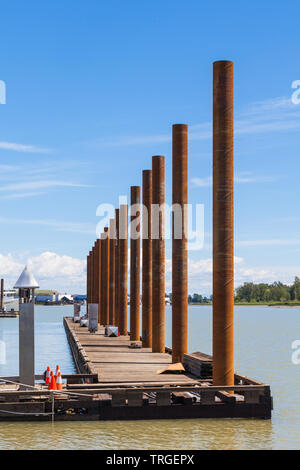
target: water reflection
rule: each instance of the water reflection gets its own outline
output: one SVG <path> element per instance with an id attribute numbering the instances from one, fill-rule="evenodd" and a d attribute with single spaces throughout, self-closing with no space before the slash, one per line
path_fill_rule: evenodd
<path id="1" fill-rule="evenodd" d="M 6 424 L 0 423 L 0 449 L 150 449 L 176 449 L 180 450 L 189 449 L 270 449 L 274 447 L 274 441 L 271 421 L 243 420 L 238 419 L 232 420 L 203 420 L 186 420 L 107 422 L 53 423 L 44 423 Z"/>
<path id="2" fill-rule="evenodd" d="M 291 363 L 291 344 L 296 339 L 300 339 L 299 309 L 255 307 L 237 307 L 235 311 L 235 355 L 236 371 L 270 384 L 274 400 L 273 421 L 232 419 L 208 420 L 176 420 L 156 421 L 57 423 L 52 427 L 51 423 L 0 423 L 0 449 L 56 449 L 224 449 L 300 449 L 300 408 L 299 403 L 300 367 Z M 48 363 L 54 368 L 58 361 L 64 372 L 73 372 L 74 368 L 62 323 L 62 316 L 72 314 L 72 307 L 37 307 L 36 312 L 36 358 L 37 372 L 42 372 Z M 189 307 L 189 351 L 211 352 L 211 307 Z M 0 337 L 6 344 L 6 364 L 0 364 L 0 375 L 13 375 L 18 373 L 18 319 L 0 319 Z M 171 307 L 166 307 L 166 343 L 171 346 Z"/>

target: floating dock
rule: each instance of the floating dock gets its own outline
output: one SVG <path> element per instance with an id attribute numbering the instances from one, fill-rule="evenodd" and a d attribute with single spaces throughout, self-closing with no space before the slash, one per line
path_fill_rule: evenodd
<path id="1" fill-rule="evenodd" d="M 11 381 L 18 382 L 18 377 L 0 378 L 0 405 L 0 421 L 63 421 L 164 419 L 231 418 L 258 418 L 271 419 L 272 401 L 270 386 L 235 373 L 235 386 L 212 386 L 212 357 L 202 353 L 185 354 L 183 361 L 185 372 L 178 374 L 158 373 L 172 365 L 172 351 L 167 347 L 165 353 L 153 353 L 150 348 L 133 348 L 129 336 L 105 337 L 103 326 L 94 335 L 70 318 L 64 318 L 64 325 L 78 374 L 62 375 L 66 382 L 62 392 L 49 391 L 45 385 L 40 384 L 33 390 L 22 390 L 16 385 L 8 385 Z M 35 380 L 42 380 L 44 376 L 36 375 Z M 140 347 L 142 342 L 134 342 Z"/>
<path id="2" fill-rule="evenodd" d="M 0 318 L 15 318 L 19 316 L 19 312 L 14 310 L 10 310 L 12 311 L 5 311 L 7 312 L 1 311 L 0 312 Z"/>
<path id="3" fill-rule="evenodd" d="M 158 373 L 172 364 L 172 350 L 166 347 L 166 353 L 153 353 L 150 348 L 132 348 L 131 336 L 108 337 L 104 336 L 104 328 L 100 326 L 96 333 L 92 334 L 71 319 L 65 317 L 64 325 L 74 360 L 79 372 L 92 374 L 98 377 L 99 384 L 69 385 L 68 389 L 74 391 L 90 392 L 99 394 L 100 410 L 98 419 L 153 419 L 176 418 L 250 418 L 271 418 L 272 401 L 270 386 L 235 373 L 235 386 L 212 386 L 212 357 L 203 353 L 185 354 L 183 364 L 186 372 L 180 374 L 168 373 Z M 140 346 L 142 342 L 133 342 Z"/>

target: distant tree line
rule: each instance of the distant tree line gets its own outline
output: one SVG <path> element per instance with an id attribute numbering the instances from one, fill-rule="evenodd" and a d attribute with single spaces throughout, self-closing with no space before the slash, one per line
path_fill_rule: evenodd
<path id="1" fill-rule="evenodd" d="M 236 289 L 235 301 L 238 302 L 273 302 L 271 301 L 279 302 L 296 301 L 300 301 L 300 281 L 299 277 L 295 277 L 295 282 L 291 285 L 286 285 L 280 282 L 275 282 L 272 284 L 263 283 L 255 284 L 251 282 L 246 282 L 241 286 Z"/>
<path id="2" fill-rule="evenodd" d="M 300 278 L 296 276 L 293 285 L 286 285 L 280 282 L 275 282 L 271 284 L 263 283 L 256 284 L 252 282 L 246 282 L 235 290 L 235 303 L 276 302 L 300 301 Z M 189 304 L 208 304 L 212 303 L 213 296 L 203 296 L 197 293 L 188 296 L 188 300 Z M 172 293 L 170 293 L 165 295 L 172 301 Z"/>
<path id="3" fill-rule="evenodd" d="M 207 304 L 211 303 L 212 299 L 212 296 L 208 297 L 200 295 L 201 294 L 194 293 L 193 295 L 189 295 L 188 297 L 188 301 L 189 303 L 200 304 Z"/>

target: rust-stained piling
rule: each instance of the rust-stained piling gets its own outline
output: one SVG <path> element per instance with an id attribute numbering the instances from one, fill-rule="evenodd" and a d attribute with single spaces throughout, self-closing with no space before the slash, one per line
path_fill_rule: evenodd
<path id="1" fill-rule="evenodd" d="M 164 228 L 164 214 L 165 192 L 165 164 L 163 156 L 154 156 L 152 159 L 152 244 L 152 348 L 153 352 L 165 352 L 165 251 Z"/>
<path id="2" fill-rule="evenodd" d="M 104 272 L 104 277 L 103 281 L 104 287 L 104 309 L 103 313 L 104 325 L 109 325 L 109 309 L 110 305 L 109 304 L 110 282 L 110 245 L 109 228 L 105 226 L 104 231 L 104 238 L 102 242 L 104 249 L 104 265 L 105 263 Z"/>
<path id="3" fill-rule="evenodd" d="M 97 304 L 98 306 L 98 321 L 99 319 L 99 304 L 98 305 L 99 298 L 99 251 L 98 238 L 95 242 L 95 304 Z"/>
<path id="4" fill-rule="evenodd" d="M 234 385 L 234 295 L 233 212 L 233 61 L 218 61 L 213 64 L 213 381 L 215 385 Z"/>
<path id="5" fill-rule="evenodd" d="M 105 281 L 106 277 L 105 270 L 106 266 L 105 257 L 105 242 L 104 233 L 102 233 L 100 237 L 101 251 L 101 290 L 100 311 L 100 323 L 105 326 L 105 314 L 104 316 L 105 308 Z"/>
<path id="6" fill-rule="evenodd" d="M 91 287 L 92 271 L 92 252 L 90 249 L 88 257 L 89 262 L 88 260 L 88 304 L 92 303 L 92 291 Z"/>
<path id="7" fill-rule="evenodd" d="M 100 239 L 97 239 L 96 243 L 97 263 L 97 296 L 98 312 L 98 322 L 101 324 L 101 275 L 101 243 Z"/>
<path id="8" fill-rule="evenodd" d="M 120 205 L 119 222 L 119 265 L 120 263 L 119 286 L 120 291 L 119 294 L 119 330 L 121 335 L 127 335 L 127 305 L 128 301 L 127 296 L 128 268 L 128 205 Z"/>
<path id="9" fill-rule="evenodd" d="M 93 247 L 93 303 L 96 304 L 97 302 L 97 261 L 96 244 L 96 240 Z"/>
<path id="10" fill-rule="evenodd" d="M 172 219 L 172 359 L 173 363 L 182 362 L 184 354 L 188 352 L 188 267 L 187 244 L 188 218 L 187 219 L 188 187 L 188 126 L 184 124 L 173 125 L 172 146 L 172 202 L 173 206 Z"/>
<path id="11" fill-rule="evenodd" d="M 140 209 L 141 211 L 140 202 L 140 186 L 131 186 L 131 206 L 130 219 L 131 223 L 130 240 L 130 339 L 133 341 L 140 341 Z"/>
<path id="12" fill-rule="evenodd" d="M 152 194 L 152 170 L 143 170 L 143 185 L 142 189 L 143 193 L 143 206 L 142 243 L 142 335 L 143 347 L 152 347 L 152 249 L 151 234 Z"/>
<path id="13" fill-rule="evenodd" d="M 120 265 L 119 260 L 119 209 L 115 209 L 115 225 L 116 231 L 115 236 L 116 234 L 115 245 L 115 326 L 119 326 L 119 293 L 120 289 L 119 282 L 119 270 L 120 272 L 119 265 Z"/>
<path id="14" fill-rule="evenodd" d="M 86 268 L 86 288 L 87 304 L 87 310 L 88 312 L 89 296 L 89 255 L 87 255 Z"/>
<path id="15" fill-rule="evenodd" d="M 110 248 L 110 280 L 109 303 L 109 321 L 110 325 L 115 325 L 115 235 L 116 231 L 115 226 L 115 219 L 110 219 L 110 238 L 109 242 Z"/>
<path id="16" fill-rule="evenodd" d="M 91 270 L 90 287 L 90 292 L 91 302 L 89 303 L 94 303 L 94 289 L 93 291 L 94 283 L 94 251 L 92 246 L 91 253 Z"/>
<path id="17" fill-rule="evenodd" d="M 0 309 L 3 310 L 4 308 L 4 280 L 2 277 L 1 281 L 1 285 L 0 300 Z"/>

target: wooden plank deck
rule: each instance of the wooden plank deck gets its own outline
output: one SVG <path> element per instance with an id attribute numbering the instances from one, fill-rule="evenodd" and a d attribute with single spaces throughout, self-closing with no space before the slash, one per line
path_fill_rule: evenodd
<path id="1" fill-rule="evenodd" d="M 99 378 L 99 383 L 112 383 L 116 384 L 121 383 L 168 383 L 173 384 L 194 383 L 195 379 L 190 375 L 184 374 L 157 374 L 157 371 L 162 370 L 172 363 L 172 358 L 170 354 L 166 353 L 153 353 L 150 348 L 130 349 L 129 347 L 131 343 L 129 336 L 122 336 L 113 338 L 104 336 L 104 328 L 100 326 L 98 331 L 94 334 L 89 333 L 87 329 L 69 319 L 66 320 L 70 329 L 76 336 L 93 367 Z"/>

